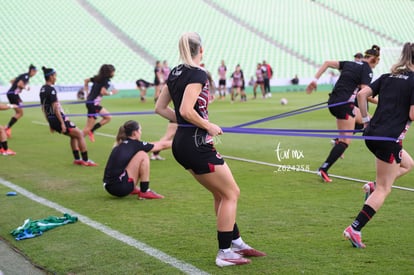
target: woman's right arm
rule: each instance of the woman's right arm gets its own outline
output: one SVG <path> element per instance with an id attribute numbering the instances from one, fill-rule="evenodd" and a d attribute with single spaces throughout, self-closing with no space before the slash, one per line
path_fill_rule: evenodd
<path id="1" fill-rule="evenodd" d="M 176 117 L 175 112 L 170 106 L 169 108 L 169 104 L 172 100 L 167 85 L 164 85 L 164 86 L 161 91 L 160 95 L 157 100 L 155 107 L 155 112 L 165 118 L 172 122 L 176 122 Z"/>
<path id="2" fill-rule="evenodd" d="M 88 85 L 90 81 L 90 78 L 88 78 L 84 80 L 84 88 L 85 96 L 89 95 L 88 94 L 89 87 Z"/>
<path id="3" fill-rule="evenodd" d="M 60 111 L 60 107 L 58 102 L 53 102 L 52 105 L 53 110 L 55 115 L 59 121 L 61 125 L 62 133 L 65 133 L 66 131 L 66 126 Z"/>
<path id="4" fill-rule="evenodd" d="M 194 106 L 197 100 L 202 88 L 202 84 L 198 83 L 193 83 L 187 85 L 185 89 L 183 99 L 180 106 L 179 110 L 180 114 L 185 120 L 194 125 L 198 127 L 206 130 L 211 136 L 215 136 L 219 135 L 223 133 L 222 129 L 217 125 L 203 118 L 195 111 Z"/>
<path id="5" fill-rule="evenodd" d="M 307 93 L 309 94 L 316 90 L 317 86 L 317 82 L 318 80 L 328 68 L 340 69 L 339 68 L 339 61 L 325 61 L 315 75 L 315 76 L 314 80 L 311 81 L 307 87 L 306 92 Z"/>
<path id="6" fill-rule="evenodd" d="M 414 119 L 414 105 L 412 105 L 410 106 L 409 117 L 412 122 Z"/>

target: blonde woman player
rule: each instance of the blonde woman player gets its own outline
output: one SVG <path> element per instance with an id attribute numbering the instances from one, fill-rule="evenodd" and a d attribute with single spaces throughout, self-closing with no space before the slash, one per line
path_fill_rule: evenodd
<path id="1" fill-rule="evenodd" d="M 368 86 L 364 87 L 358 94 L 358 100 L 363 121 L 365 124 L 364 136 L 377 136 L 394 138 L 396 141 L 374 140 L 365 139 L 366 147 L 376 156 L 376 186 L 375 191 L 368 197 L 360 211 L 351 225 L 346 228 L 343 233 L 353 246 L 359 248 L 366 248 L 361 238 L 361 231 L 365 226 L 382 206 L 385 200 L 390 193 L 394 182 L 397 178 L 409 172 L 414 166 L 414 162 L 411 156 L 402 148 L 402 142 L 409 127 L 414 118 L 414 43 L 406 43 L 403 47 L 400 60 L 393 66 L 390 73 L 384 74 Z M 378 105 L 372 118 L 368 117 L 366 100 L 371 96 L 376 96 L 380 97 Z M 387 234 L 391 239 L 394 234 Z"/>
<path id="2" fill-rule="evenodd" d="M 179 124 L 173 141 L 172 150 L 175 159 L 202 185 L 213 194 L 216 217 L 217 219 L 218 252 L 216 256 L 216 265 L 221 267 L 226 266 L 248 264 L 251 260 L 244 257 L 251 256 L 265 256 L 265 254 L 247 245 L 241 238 L 236 221 L 237 203 L 240 191 L 230 169 L 214 147 L 213 138 L 223 133 L 221 128 L 208 120 L 208 114 L 209 90 L 207 72 L 200 66 L 204 51 L 201 42 L 200 36 L 196 33 L 184 33 L 179 40 L 179 50 L 181 59 L 183 63 L 173 68 L 157 102 L 155 109 L 157 113 L 169 120 Z M 168 106 L 172 100 L 174 109 Z"/>

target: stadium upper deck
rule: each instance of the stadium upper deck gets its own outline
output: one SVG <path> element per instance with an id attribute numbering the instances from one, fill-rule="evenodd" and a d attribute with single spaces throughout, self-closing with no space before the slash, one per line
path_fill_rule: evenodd
<path id="1" fill-rule="evenodd" d="M 178 62 L 178 36 L 185 31 L 198 31 L 204 40 L 206 68 L 216 77 L 220 61 L 224 59 L 230 72 L 240 63 L 247 78 L 254 75 L 256 63 L 265 60 L 273 66 L 276 78 L 288 79 L 297 73 L 300 78 L 312 77 L 317 67 L 326 59 L 350 59 L 355 52 L 364 50 L 376 43 L 383 48 L 400 48 L 403 42 L 413 39 L 409 29 L 399 22 L 407 22 L 414 7 L 414 2 L 409 0 L 367 0 L 362 2 L 357 0 L 341 1 L 282 0 L 278 1 L 266 0 L 251 1 L 243 0 L 225 0 L 137 1 L 133 0 L 115 1 L 84 0 L 72 1 L 38 0 L 28 1 L 17 0 L 1 2 L 0 21 L 2 36 L 0 43 L 0 84 L 7 86 L 10 79 L 25 71 L 29 64 L 52 66 L 58 70 L 58 84 L 69 84 L 82 83 L 83 79 L 96 73 L 102 63 L 113 63 L 117 69 L 114 82 L 133 83 L 138 77 L 153 81 L 153 67 L 155 60 L 168 60 L 171 66 Z M 384 51 L 381 70 L 385 70 L 391 62 Z M 30 82 L 41 85 L 42 77 L 37 76 Z M 133 51 L 135 45 L 141 52 Z"/>

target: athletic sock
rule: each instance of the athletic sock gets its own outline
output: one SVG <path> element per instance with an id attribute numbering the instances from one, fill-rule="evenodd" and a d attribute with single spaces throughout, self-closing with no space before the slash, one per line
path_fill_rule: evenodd
<path id="1" fill-rule="evenodd" d="M 362 209 L 359 213 L 358 215 L 351 225 L 353 229 L 357 231 L 361 231 L 361 230 L 375 214 L 376 212 L 373 208 L 366 204 L 365 203 Z"/>
<path id="2" fill-rule="evenodd" d="M 101 127 L 102 126 L 99 122 L 95 124 L 91 130 L 91 132 L 93 132 Z"/>
<path id="3" fill-rule="evenodd" d="M 12 117 L 6 127 L 6 128 L 10 128 L 16 123 L 18 119 L 17 119 L 14 117 Z"/>
<path id="4" fill-rule="evenodd" d="M 8 145 L 7 141 L 3 141 L 5 142 L 1 142 L 1 146 L 4 150 L 8 150 Z"/>
<path id="5" fill-rule="evenodd" d="M 354 125 L 355 130 L 362 130 L 364 128 L 364 124 L 355 123 L 355 127 Z"/>
<path id="6" fill-rule="evenodd" d="M 85 152 L 81 152 L 82 160 L 84 161 L 88 161 L 88 153 L 86 150 Z"/>
<path id="7" fill-rule="evenodd" d="M 141 181 L 140 184 L 140 191 L 142 192 L 146 192 L 149 188 L 149 181 Z"/>
<path id="8" fill-rule="evenodd" d="M 319 168 L 325 171 L 326 171 L 334 164 L 337 159 L 341 157 L 341 156 L 347 148 L 348 146 L 347 144 L 341 141 L 340 141 L 335 144 L 335 145 L 331 150 L 331 151 L 328 157 L 321 167 Z"/>
<path id="9" fill-rule="evenodd" d="M 239 239 L 240 237 L 240 233 L 238 228 L 237 223 L 234 224 L 233 233 L 233 240 Z"/>
<path id="10" fill-rule="evenodd" d="M 218 245 L 219 243 L 219 249 L 229 249 L 231 246 L 232 241 L 233 231 L 224 232 L 222 231 L 217 231 Z"/>
<path id="11" fill-rule="evenodd" d="M 79 160 L 80 158 L 79 150 L 73 150 L 73 155 L 75 160 Z"/>

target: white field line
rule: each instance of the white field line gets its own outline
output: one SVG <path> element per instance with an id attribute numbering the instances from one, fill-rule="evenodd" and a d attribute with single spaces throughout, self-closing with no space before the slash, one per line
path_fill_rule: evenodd
<path id="1" fill-rule="evenodd" d="M 53 209 L 62 213 L 67 213 L 78 217 L 78 220 L 91 227 L 109 236 L 135 248 L 159 260 L 164 263 L 168 264 L 181 271 L 187 274 L 209 274 L 191 265 L 172 257 L 165 253 L 120 232 L 91 219 L 74 211 L 37 195 L 15 184 L 0 178 L 0 184 L 14 190 L 18 193 L 30 199 L 31 200 Z"/>
<path id="2" fill-rule="evenodd" d="M 240 161 L 251 163 L 259 164 L 268 166 L 284 168 L 289 169 L 289 171 L 304 172 L 313 174 L 317 174 L 317 171 L 313 171 L 302 169 L 296 169 L 291 167 L 293 166 L 289 165 L 283 165 L 270 163 L 242 158 L 230 156 L 223 155 L 224 158 Z M 329 174 L 329 177 L 334 178 L 357 182 L 365 183 L 369 182 L 368 180 L 364 180 L 350 177 L 342 176 L 339 175 Z M 402 187 L 393 185 L 392 188 L 408 191 L 414 192 L 413 188 Z"/>
<path id="3" fill-rule="evenodd" d="M 151 247 L 120 232 L 112 229 L 98 222 L 94 221 L 87 217 L 73 211 L 48 200 L 38 196 L 10 182 L 4 180 L 0 177 L 0 183 L 18 192 L 32 200 L 54 209 L 63 213 L 73 213 L 73 215 L 77 216 L 79 220 L 95 229 L 100 231 L 114 238 L 138 249 L 149 255 L 154 257 L 165 263 L 169 264 L 182 271 L 189 274 L 209 274 L 191 265 L 174 258 L 168 255 L 163 252 Z M 225 158 L 252 163 L 276 167 L 285 167 L 282 165 L 275 164 L 264 162 L 229 156 L 224 156 Z M 369 181 L 330 174 L 331 177 L 364 183 Z M 295 171 L 311 173 L 316 175 L 315 171 L 296 169 Z M 396 186 L 392 187 L 409 191 L 414 191 L 414 189 Z M 95 134 L 111 138 L 115 138 L 115 136 L 113 135 L 98 133 Z M 32 121 L 32 123 L 47 126 L 48 124 L 44 122 Z"/>

